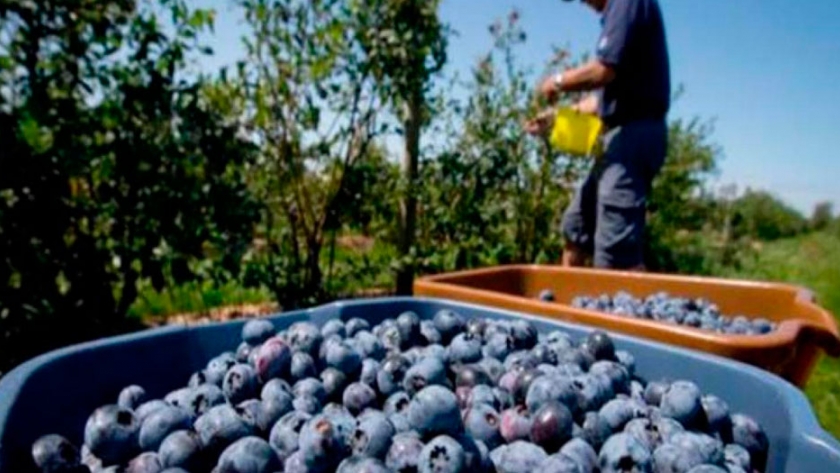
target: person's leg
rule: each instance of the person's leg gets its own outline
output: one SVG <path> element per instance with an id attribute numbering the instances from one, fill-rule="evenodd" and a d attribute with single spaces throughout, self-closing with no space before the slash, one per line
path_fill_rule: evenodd
<path id="1" fill-rule="evenodd" d="M 561 229 L 565 242 L 563 253 L 561 259 L 561 266 L 584 266 L 592 254 L 595 228 L 598 173 L 600 173 L 597 164 L 589 173 L 583 183 L 574 195 L 562 218 Z"/>
<path id="2" fill-rule="evenodd" d="M 644 246 L 643 238 L 646 220 L 646 204 L 652 180 L 661 168 L 666 151 L 666 128 L 664 122 L 638 122 L 624 127 L 613 137 L 605 154 L 604 168 L 598 183 L 597 200 L 597 219 L 594 241 L 594 267 L 629 270 L 644 270 L 643 254 Z"/>

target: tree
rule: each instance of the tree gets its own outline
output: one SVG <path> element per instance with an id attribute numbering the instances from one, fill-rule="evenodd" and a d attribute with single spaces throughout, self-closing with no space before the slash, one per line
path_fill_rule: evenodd
<path id="1" fill-rule="evenodd" d="M 828 227 L 834 219 L 833 206 L 831 202 L 818 202 L 815 206 L 810 219 L 810 228 L 815 231 L 819 231 Z"/>
<path id="2" fill-rule="evenodd" d="M 4 2 L 0 9 L 5 34 L 0 37 L 0 135 L 4 138 L 0 176 L 0 337 L 0 370 L 48 348 L 134 328 L 124 316 L 137 295 L 137 282 L 148 278 L 159 288 L 169 280 L 182 281 L 198 277 L 195 262 L 206 258 L 213 248 L 226 248 L 210 271 L 217 275 L 235 269 L 250 237 L 253 206 L 241 170 L 252 155 L 250 147 L 236 139 L 235 129 L 219 125 L 220 119 L 200 98 L 200 82 L 180 78 L 187 60 L 201 48 L 198 37 L 213 19 L 210 11 L 190 11 L 182 1 L 165 0 L 158 4 L 135 8 L 132 2 Z M 158 12 L 167 12 L 173 28 L 165 32 Z"/>
<path id="3" fill-rule="evenodd" d="M 795 236 L 806 230 L 807 226 L 806 219 L 797 211 L 769 192 L 758 190 L 747 189 L 744 194 L 733 203 L 733 230 L 736 236 L 745 237 L 766 241 Z"/>
<path id="4" fill-rule="evenodd" d="M 399 249 L 402 260 L 397 275 L 397 294 L 409 294 L 413 291 L 414 264 L 411 257 L 416 231 L 417 181 L 419 161 L 421 131 L 430 118 L 427 108 L 431 77 L 441 70 L 446 60 L 447 28 L 440 22 L 437 12 L 440 0 L 352 0 L 351 4 L 358 27 L 358 38 L 367 56 L 367 65 L 380 85 L 381 94 L 394 110 L 404 132 L 404 146 L 403 165 L 404 189 L 401 195 L 401 211 Z"/>
<path id="5" fill-rule="evenodd" d="M 379 96 L 376 83 L 358 41 L 360 26 L 345 2 L 334 0 L 297 1 L 241 0 L 238 5 L 243 9 L 249 30 L 245 37 L 246 57 L 233 74 L 225 73 L 213 93 L 214 98 L 259 150 L 258 164 L 251 174 L 251 187 L 264 204 L 260 237 L 267 242 L 266 250 L 255 255 L 246 266 L 245 282 L 271 287 L 280 305 L 286 309 L 324 301 L 322 252 L 329 236 L 334 237 L 340 223 L 348 179 L 379 132 Z"/>

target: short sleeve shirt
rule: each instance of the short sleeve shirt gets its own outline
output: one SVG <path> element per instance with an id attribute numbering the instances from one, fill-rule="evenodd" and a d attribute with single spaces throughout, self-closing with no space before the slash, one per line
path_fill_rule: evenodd
<path id="1" fill-rule="evenodd" d="M 616 73 L 615 79 L 602 90 L 600 115 L 607 125 L 615 127 L 634 120 L 665 118 L 670 106 L 670 69 L 664 24 L 658 0 L 609 0 L 602 17 L 602 31 L 597 48 L 597 57 L 604 63 L 613 67 Z"/>

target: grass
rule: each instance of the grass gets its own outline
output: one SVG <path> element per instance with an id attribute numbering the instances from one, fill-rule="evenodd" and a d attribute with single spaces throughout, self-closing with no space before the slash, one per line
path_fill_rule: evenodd
<path id="1" fill-rule="evenodd" d="M 272 301 L 271 292 L 265 289 L 245 288 L 232 282 L 220 286 L 208 281 L 202 282 L 192 282 L 177 286 L 167 287 L 159 292 L 148 286 L 142 288 L 137 299 L 129 310 L 129 316 L 145 320 L 185 313 L 204 313 L 211 309 L 224 306 L 250 304 L 257 304 Z"/>
<path id="2" fill-rule="evenodd" d="M 727 275 L 761 280 L 790 282 L 802 285 L 815 292 L 820 305 L 833 313 L 836 317 L 840 317 L 840 233 L 828 232 L 820 232 L 797 238 L 770 243 L 763 247 L 756 258 L 747 262 L 743 268 Z M 805 391 L 823 427 L 837 438 L 840 438 L 840 360 L 823 357 L 808 382 Z"/>

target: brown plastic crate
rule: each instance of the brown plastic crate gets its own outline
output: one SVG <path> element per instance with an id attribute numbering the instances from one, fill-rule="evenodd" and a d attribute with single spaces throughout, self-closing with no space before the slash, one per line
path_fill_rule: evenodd
<path id="1" fill-rule="evenodd" d="M 699 350 L 739 360 L 778 374 L 799 386 L 804 386 L 822 351 L 834 357 L 840 356 L 840 336 L 834 317 L 816 304 L 812 293 L 806 289 L 793 285 L 712 278 L 532 265 L 511 265 L 430 276 L 418 279 L 414 285 L 414 295 L 452 299 L 546 316 L 620 332 Z M 760 336 L 724 335 L 698 329 L 580 309 L 571 306 L 572 298 L 581 295 L 615 294 L 620 289 L 640 298 L 662 290 L 676 296 L 705 298 L 717 304 L 723 314 L 742 314 L 749 317 L 762 317 L 780 323 L 776 331 Z M 537 299 L 539 292 L 545 289 L 553 290 L 555 302 L 544 302 Z"/>

